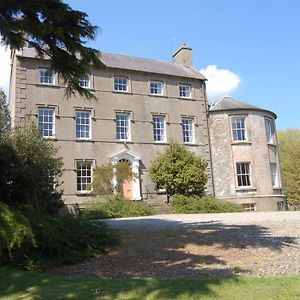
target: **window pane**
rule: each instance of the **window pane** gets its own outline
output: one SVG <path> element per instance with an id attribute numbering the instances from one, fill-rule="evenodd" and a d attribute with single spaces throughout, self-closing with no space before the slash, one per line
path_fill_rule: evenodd
<path id="1" fill-rule="evenodd" d="M 128 79 L 124 77 L 115 77 L 114 80 L 114 90 L 117 91 L 127 91 L 128 89 Z"/>
<path id="2" fill-rule="evenodd" d="M 232 118 L 232 130 L 233 140 L 238 141 L 242 141 L 246 140 L 246 131 L 245 122 L 245 118 L 240 117 L 238 118 Z"/>
<path id="3" fill-rule="evenodd" d="M 194 138 L 193 129 L 193 119 L 185 118 L 183 118 L 182 121 L 183 137 L 183 141 L 186 143 L 192 143 Z"/>
<path id="4" fill-rule="evenodd" d="M 38 110 L 38 126 L 41 130 L 44 137 L 53 137 L 54 135 L 54 109 L 51 109 L 41 108 L 39 109 Z"/>
<path id="5" fill-rule="evenodd" d="M 91 138 L 91 113 L 88 111 L 76 111 L 76 138 L 81 139 L 87 139 Z"/>
<path id="6" fill-rule="evenodd" d="M 165 139 L 165 117 L 163 116 L 153 116 L 153 135 L 154 141 L 164 141 Z"/>
<path id="7" fill-rule="evenodd" d="M 191 87 L 188 85 L 179 85 L 179 96 L 182 97 L 186 98 L 190 98 L 191 94 Z"/>
<path id="8" fill-rule="evenodd" d="M 129 138 L 129 115 L 127 114 L 118 114 L 120 113 L 116 114 L 116 138 L 119 140 L 128 140 Z"/>
<path id="9" fill-rule="evenodd" d="M 247 186 L 251 186 L 250 173 L 250 163 L 236 163 L 236 167 L 237 177 L 238 186 L 242 186 L 240 187 Z"/>
<path id="10" fill-rule="evenodd" d="M 92 162 L 78 162 L 76 163 L 77 183 L 77 191 L 87 191 L 91 189 L 92 177 Z"/>

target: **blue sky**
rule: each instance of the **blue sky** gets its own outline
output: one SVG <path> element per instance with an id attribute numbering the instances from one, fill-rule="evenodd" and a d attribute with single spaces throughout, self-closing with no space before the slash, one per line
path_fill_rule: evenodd
<path id="1" fill-rule="evenodd" d="M 227 94 L 245 102 L 274 111 L 278 115 L 277 124 L 277 129 L 300 128 L 300 99 L 299 95 L 300 81 L 300 1 L 284 0 L 247 0 L 216 0 L 204 1 L 200 0 L 170 1 L 155 0 L 149 1 L 128 0 L 100 1 L 93 0 L 77 1 L 66 1 L 74 9 L 78 9 L 87 13 L 92 24 L 99 26 L 102 32 L 97 37 L 96 41 L 89 44 L 101 51 L 143 57 L 153 59 L 170 61 L 172 52 L 184 42 L 193 48 L 193 65 L 204 73 L 209 79 L 208 84 L 209 98 L 214 99 Z M 0 56 L 0 65 L 2 55 L 1 51 Z"/>

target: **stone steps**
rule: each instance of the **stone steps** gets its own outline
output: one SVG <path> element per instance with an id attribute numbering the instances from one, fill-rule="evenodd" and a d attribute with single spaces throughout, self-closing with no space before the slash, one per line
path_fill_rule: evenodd
<path id="1" fill-rule="evenodd" d="M 157 214 L 170 214 L 171 212 L 169 207 L 166 203 L 161 200 L 153 199 L 144 200 L 146 201 L 144 202 L 149 206 L 154 209 L 156 215 Z"/>

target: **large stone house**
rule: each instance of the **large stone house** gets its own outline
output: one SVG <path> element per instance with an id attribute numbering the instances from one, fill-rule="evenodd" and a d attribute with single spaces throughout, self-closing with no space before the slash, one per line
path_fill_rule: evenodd
<path id="1" fill-rule="evenodd" d="M 174 53 L 172 62 L 165 62 L 113 54 L 101 53 L 100 58 L 105 67 L 99 69 L 93 69 L 90 75 L 83 75 L 80 79 L 80 85 L 94 93 L 98 100 L 89 100 L 75 95 L 67 100 L 64 96 L 65 87 L 60 77 L 49 69 L 49 60 L 39 58 L 33 48 L 25 48 L 21 51 L 12 52 L 12 68 L 10 86 L 10 108 L 13 126 L 19 125 L 27 118 L 35 121 L 41 129 L 44 137 L 51 139 L 55 142 L 64 161 L 64 171 L 62 177 L 65 203 L 84 203 L 89 197 L 89 187 L 93 177 L 94 166 L 112 162 L 125 161 L 129 163 L 135 176 L 123 186 L 125 196 L 134 200 L 138 200 L 158 197 L 161 192 L 153 183 L 149 176 L 149 167 L 157 152 L 162 152 L 170 141 L 184 143 L 190 150 L 203 157 L 208 163 L 207 172 L 209 178 L 206 187 L 207 193 L 226 200 L 236 201 L 243 204 L 246 209 L 269 210 L 282 206 L 283 196 L 276 145 L 275 114 L 254 107 L 250 110 L 244 107 L 235 110 L 229 105 L 225 105 L 225 98 L 213 104 L 209 110 L 206 95 L 205 77 L 192 66 L 192 50 L 184 44 Z M 265 134 L 270 129 L 273 139 L 271 144 Z M 235 140 L 235 135 L 246 135 L 246 140 Z M 261 182 L 257 179 L 257 173 L 266 178 Z M 248 156 L 237 155 L 238 151 L 242 153 L 247 152 Z M 243 124 L 247 127 L 244 131 L 240 128 Z M 276 185 L 272 183 L 276 176 Z M 237 117 L 232 117 L 233 110 Z M 263 124 L 262 120 L 270 123 Z M 229 131 L 234 131 L 232 136 Z"/>

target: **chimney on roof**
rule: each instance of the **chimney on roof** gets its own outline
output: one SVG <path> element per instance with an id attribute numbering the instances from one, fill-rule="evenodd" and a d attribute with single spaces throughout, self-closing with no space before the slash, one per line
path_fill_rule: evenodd
<path id="1" fill-rule="evenodd" d="M 193 66 L 192 65 L 192 49 L 188 46 L 185 44 L 183 44 L 174 52 L 172 56 L 175 63 L 181 64 L 187 67 Z"/>

